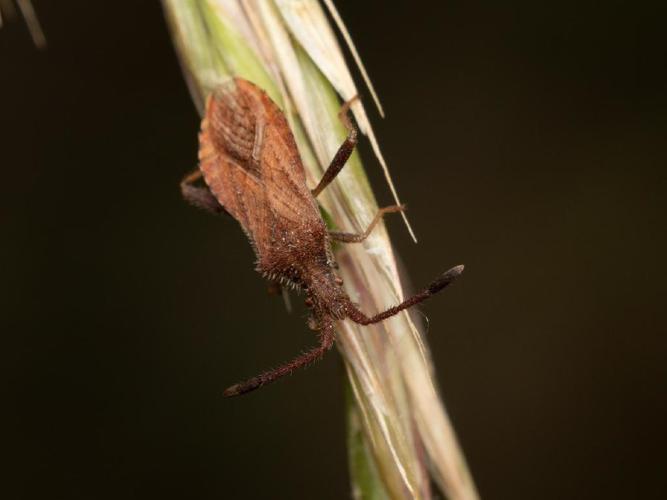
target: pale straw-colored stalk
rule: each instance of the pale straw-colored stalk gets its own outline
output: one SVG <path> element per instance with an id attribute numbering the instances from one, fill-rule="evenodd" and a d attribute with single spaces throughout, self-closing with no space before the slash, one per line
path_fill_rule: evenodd
<path id="1" fill-rule="evenodd" d="M 310 186 L 315 186 L 346 134 L 337 116 L 341 103 L 358 93 L 321 3 L 316 0 L 162 0 L 190 90 L 201 113 L 206 94 L 231 76 L 241 76 L 261 86 L 285 110 L 302 154 Z M 337 346 L 344 360 L 349 383 L 349 450 L 353 497 L 358 498 L 432 498 L 430 477 L 451 499 L 474 499 L 478 496 L 445 409 L 434 385 L 428 349 L 408 313 L 402 313 L 378 325 L 361 327 L 349 321 L 340 322 L 337 331 Z M 367 312 L 381 311 L 403 299 L 394 253 L 385 229 L 381 224 L 364 243 L 338 247 L 337 258 L 348 294 Z M 346 231 L 363 231 L 375 215 L 378 207 L 356 152 L 336 180 L 318 199 L 335 226 Z M 368 137 L 395 195 L 398 199 L 362 103 L 358 101 L 351 107 L 359 129 Z M 349 44 L 351 40 L 330 0 L 323 1 Z"/>
<path id="2" fill-rule="evenodd" d="M 33 41 L 37 48 L 46 48 L 46 39 L 38 18 L 32 4 L 31 0 L 16 0 L 16 3 L 25 21 Z M 5 22 L 5 17 L 9 19 L 17 17 L 15 8 L 11 0 L 0 0 L 0 28 L 2 28 Z"/>

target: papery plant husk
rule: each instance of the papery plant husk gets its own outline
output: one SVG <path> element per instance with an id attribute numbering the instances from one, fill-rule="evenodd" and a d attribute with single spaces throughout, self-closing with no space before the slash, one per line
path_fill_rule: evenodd
<path id="1" fill-rule="evenodd" d="M 200 113 L 209 91 L 235 75 L 261 86 L 286 113 L 306 168 L 309 186 L 315 186 L 347 134 L 337 115 L 343 102 L 359 93 L 323 7 L 317 0 L 163 0 L 164 9 L 191 94 Z M 428 349 L 418 328 L 406 311 L 377 325 L 363 327 L 346 320 L 337 326 L 337 346 L 343 357 L 348 384 L 348 445 L 353 498 L 432 498 L 432 481 L 451 499 L 476 499 L 477 493 L 435 383 Z M 348 295 L 367 312 L 382 310 L 404 299 L 395 256 L 385 228 L 381 223 L 363 243 L 337 247 L 336 256 Z M 358 154 L 354 154 L 334 182 L 318 199 L 329 221 L 339 229 L 356 233 L 364 230 L 379 210 Z M 356 101 L 351 108 L 358 127 L 370 142 L 397 203 L 398 197 L 362 102 Z M 323 4 L 347 41 L 354 60 L 361 63 L 332 1 L 325 0 Z M 431 332 L 439 331 L 438 325 L 431 325 Z M 371 87 L 372 98 L 380 106 Z M 362 75 L 369 84 L 362 66 Z"/>

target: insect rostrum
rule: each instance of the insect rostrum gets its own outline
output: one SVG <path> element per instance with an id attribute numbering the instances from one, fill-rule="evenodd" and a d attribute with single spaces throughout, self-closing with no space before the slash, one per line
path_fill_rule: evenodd
<path id="1" fill-rule="evenodd" d="M 369 317 L 356 307 L 342 287 L 342 281 L 336 274 L 330 240 L 352 243 L 363 241 L 385 213 L 402 211 L 402 206 L 392 206 L 381 209 L 366 231 L 360 234 L 328 231 L 322 218 L 315 198 L 336 176 L 346 163 L 357 142 L 357 133 L 346 115 L 350 102 L 343 106 L 340 115 L 349 132 L 317 187 L 311 190 L 307 186 L 304 168 L 293 136 L 283 113 L 265 92 L 247 80 L 235 78 L 217 88 L 209 97 L 199 136 L 199 169 L 186 177 L 181 184 L 183 195 L 191 204 L 215 213 L 227 212 L 239 222 L 254 249 L 257 259 L 257 271 L 272 282 L 301 289 L 307 294 L 306 303 L 312 311 L 311 325 L 318 331 L 320 345 L 285 364 L 228 388 L 224 395 L 233 396 L 249 392 L 316 361 L 333 345 L 335 336 L 334 323 L 347 318 L 364 325 L 376 323 L 422 301 L 443 289 L 462 272 L 464 266 L 457 266 L 444 273 L 422 291 L 382 313 Z M 202 177 L 206 186 L 194 185 Z"/>

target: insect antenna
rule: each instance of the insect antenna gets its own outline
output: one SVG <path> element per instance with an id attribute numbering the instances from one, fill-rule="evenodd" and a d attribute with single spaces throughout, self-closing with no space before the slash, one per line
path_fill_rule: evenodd
<path id="1" fill-rule="evenodd" d="M 236 384 L 228 388 L 224 392 L 224 396 L 229 397 L 241 395 L 252 391 L 273 382 L 282 377 L 290 374 L 295 370 L 308 366 L 317 361 L 333 346 L 334 340 L 334 327 L 331 321 L 327 320 L 320 330 L 319 335 L 320 344 L 316 347 L 298 356 L 292 360 L 274 369 L 265 372 L 257 376 Z"/>
<path id="2" fill-rule="evenodd" d="M 401 311 L 420 303 L 442 290 L 450 284 L 465 270 L 463 264 L 452 268 L 441 275 L 426 288 L 399 304 L 388 309 L 370 318 L 354 306 L 350 307 L 348 313 L 348 317 L 357 323 L 364 325 L 368 325 L 380 322 L 390 317 L 395 315 Z"/>

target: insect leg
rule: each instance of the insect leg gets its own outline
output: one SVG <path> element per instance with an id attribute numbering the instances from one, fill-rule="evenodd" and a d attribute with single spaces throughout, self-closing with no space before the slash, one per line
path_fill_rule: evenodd
<path id="1" fill-rule="evenodd" d="M 224 396 L 228 397 L 241 395 L 259 388 L 295 371 L 293 370 L 308 366 L 318 360 L 333 346 L 334 340 L 334 325 L 329 321 L 320 330 L 319 335 L 320 345 L 307 352 L 300 355 L 291 361 L 283 365 L 240 383 L 233 385 L 224 391 Z"/>
<path id="2" fill-rule="evenodd" d="M 207 187 L 195 186 L 193 184 L 202 177 L 201 170 L 197 169 L 183 178 L 180 185 L 182 194 L 186 201 L 196 207 L 207 211 L 217 215 L 223 213 L 227 213 L 223 206 L 219 202 Z"/>
<path id="3" fill-rule="evenodd" d="M 348 115 L 348 112 L 351 105 L 359 96 L 355 96 L 343 104 L 339 113 L 339 118 L 348 131 L 348 135 L 344 142 L 342 143 L 324 174 L 318 185 L 311 191 L 313 196 L 316 197 L 332 182 L 342 169 L 351 155 L 357 143 L 358 132 L 352 123 Z"/>
<path id="4" fill-rule="evenodd" d="M 330 231 L 329 234 L 331 238 L 337 241 L 348 243 L 356 243 L 364 241 L 369 236 L 373 229 L 380 221 L 385 214 L 390 213 L 401 212 L 405 210 L 405 205 L 394 205 L 380 209 L 365 231 L 362 233 L 351 233 Z"/>
<path id="5" fill-rule="evenodd" d="M 288 313 L 292 313 L 292 308 L 291 299 L 288 290 L 277 281 L 271 281 L 268 285 L 268 290 L 269 295 L 282 295 L 285 306 Z"/>
<path id="6" fill-rule="evenodd" d="M 443 289 L 451 283 L 463 272 L 464 266 L 460 265 L 448 270 L 431 283 L 428 287 L 397 305 L 388 309 L 383 312 L 371 317 L 367 316 L 353 305 L 348 305 L 348 317 L 357 323 L 364 325 L 374 324 L 393 316 L 403 310 L 420 303 Z"/>

